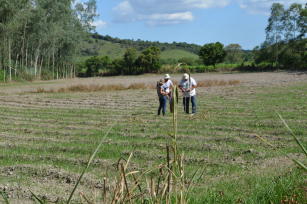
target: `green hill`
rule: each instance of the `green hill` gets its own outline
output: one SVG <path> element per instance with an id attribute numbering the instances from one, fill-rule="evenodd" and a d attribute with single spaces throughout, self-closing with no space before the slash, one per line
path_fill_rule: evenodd
<path id="1" fill-rule="evenodd" d="M 127 48 L 135 48 L 139 52 L 140 52 L 147 48 L 151 46 L 155 46 L 161 49 L 161 58 L 167 60 L 165 59 L 170 59 L 177 60 L 184 57 L 188 58 L 197 59 L 198 57 L 197 53 L 199 52 L 200 47 L 199 45 L 184 43 L 175 43 L 177 42 L 169 43 L 164 43 L 147 41 L 137 40 L 124 40 L 117 38 L 113 38 L 109 36 L 105 36 L 94 34 L 88 40 L 83 43 L 83 48 L 81 53 L 82 55 L 79 59 L 85 59 L 91 56 L 99 55 L 100 56 L 108 56 L 112 59 L 119 58 L 123 56 Z"/>
<path id="2" fill-rule="evenodd" d="M 97 34 L 91 34 L 90 36 L 84 43 L 81 55 L 80 60 L 83 60 L 91 56 L 97 56 L 95 55 L 103 56 L 107 56 L 113 59 L 121 58 L 124 54 L 127 48 L 134 48 L 140 53 L 147 48 L 153 46 L 158 47 L 161 51 L 161 59 L 166 63 L 171 62 L 175 62 L 183 58 L 187 58 L 191 60 L 195 60 L 199 59 L 198 54 L 201 47 L 200 45 L 190 44 L 183 42 L 164 43 L 156 41 L 152 41 L 134 40 L 114 38 L 107 35 L 105 36 Z M 248 61 L 251 57 L 251 51 L 247 50 L 243 50 L 245 60 Z"/>
<path id="3" fill-rule="evenodd" d="M 104 56 L 108 56 L 113 59 L 117 58 L 121 58 L 124 55 L 126 48 L 122 46 L 122 45 L 118 43 L 114 43 L 106 41 L 102 41 L 103 43 L 100 48 L 99 53 L 99 55 Z"/>

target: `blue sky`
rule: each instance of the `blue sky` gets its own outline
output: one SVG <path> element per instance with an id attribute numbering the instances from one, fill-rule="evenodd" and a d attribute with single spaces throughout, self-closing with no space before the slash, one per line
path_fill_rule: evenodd
<path id="1" fill-rule="evenodd" d="M 293 3 L 305 3 L 307 0 L 97 0 L 97 12 L 99 15 L 94 24 L 98 33 L 104 35 L 108 35 L 125 39 L 136 39 L 165 42 L 182 42 L 193 43 L 201 45 L 207 43 L 219 41 L 226 45 L 233 43 L 238 43 L 245 49 L 252 49 L 263 42 L 265 38 L 265 28 L 267 24 L 268 15 L 270 11 L 270 6 L 275 2 L 283 3 L 287 6 Z"/>

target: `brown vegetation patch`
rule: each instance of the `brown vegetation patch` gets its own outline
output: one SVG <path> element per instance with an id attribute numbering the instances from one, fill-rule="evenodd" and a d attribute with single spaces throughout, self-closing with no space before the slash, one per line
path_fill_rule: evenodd
<path id="1" fill-rule="evenodd" d="M 107 91 L 116 91 L 120 90 L 139 89 L 144 89 L 153 88 L 153 86 L 147 85 L 144 83 L 134 83 L 127 86 L 122 85 L 124 84 L 103 85 L 94 84 L 90 85 L 78 84 L 80 85 L 73 85 L 68 87 L 64 87 L 57 89 L 51 89 L 47 90 L 43 88 L 39 88 L 35 91 L 32 93 L 58 93 L 77 92 L 88 92 Z"/>
<path id="2" fill-rule="evenodd" d="M 57 93 L 78 92 L 87 92 L 108 91 L 128 90 L 147 89 L 152 89 L 156 88 L 155 83 L 151 84 L 141 83 L 133 83 L 128 86 L 124 86 L 123 84 L 101 85 L 96 84 L 88 85 L 81 84 L 77 85 L 74 85 L 57 89 L 51 89 L 37 88 L 35 92 L 34 90 L 32 93 Z M 235 85 L 240 84 L 240 80 L 228 80 L 230 81 L 222 80 L 204 80 L 198 82 L 198 87 L 203 87 L 220 86 Z M 174 80 L 174 84 L 178 84 L 178 82 Z"/>
<path id="3" fill-rule="evenodd" d="M 240 84 L 240 81 L 238 80 L 227 80 L 229 81 L 225 80 L 202 80 L 204 81 L 200 81 L 196 84 L 198 84 L 198 87 L 206 87 L 219 86 L 236 85 Z"/>

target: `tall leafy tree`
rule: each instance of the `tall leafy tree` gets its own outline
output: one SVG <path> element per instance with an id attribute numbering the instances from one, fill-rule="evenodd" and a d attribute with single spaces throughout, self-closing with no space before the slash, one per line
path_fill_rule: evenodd
<path id="1" fill-rule="evenodd" d="M 218 42 L 214 43 L 205 44 L 200 50 L 199 55 L 205 65 L 211 65 L 215 66 L 218 63 L 222 62 L 224 59 L 226 55 L 226 51 L 224 50 L 224 46 L 222 43 Z"/>
<path id="2" fill-rule="evenodd" d="M 100 73 L 101 72 L 106 71 L 111 63 L 111 61 L 108 56 L 101 57 L 97 56 L 94 56 L 86 60 L 85 64 L 87 69 L 86 73 L 88 77 L 98 76 Z"/>
<path id="3" fill-rule="evenodd" d="M 290 8 L 285 11 L 283 17 L 282 16 L 283 23 L 284 35 L 284 39 L 287 41 L 294 39 L 295 39 L 299 36 L 300 32 L 300 23 L 302 8 L 302 6 L 303 5 L 294 3 L 294 4 L 291 5 Z"/>
<path id="4" fill-rule="evenodd" d="M 280 42 L 282 39 L 283 35 L 284 23 L 283 25 L 284 19 L 283 19 L 285 12 L 285 10 L 283 5 L 279 3 L 274 3 L 272 6 L 271 10 L 271 14 L 268 21 L 268 25 L 266 28 L 266 39 L 267 43 L 272 44 L 274 44 Z"/>
<path id="5" fill-rule="evenodd" d="M 136 62 L 138 67 L 137 73 L 148 73 L 157 72 L 159 69 L 161 65 L 160 64 L 160 56 L 161 52 L 159 48 L 155 47 L 149 47 L 141 53 Z"/>
<path id="6" fill-rule="evenodd" d="M 225 47 L 226 54 L 225 61 L 231 63 L 241 63 L 243 60 L 243 53 L 241 45 L 237 44 L 230 44 Z"/>
<path id="7" fill-rule="evenodd" d="M 137 51 L 133 48 L 128 48 L 125 53 L 123 58 L 124 62 L 123 73 L 130 74 L 132 74 L 133 73 L 135 68 L 136 68 L 136 61 L 138 56 L 137 55 Z"/>
<path id="8" fill-rule="evenodd" d="M 266 43 L 267 45 L 271 45 L 274 47 L 275 57 L 275 64 L 278 64 L 278 60 L 279 52 L 280 51 L 278 43 L 280 43 L 283 39 L 284 24 L 284 20 L 285 10 L 283 5 L 279 3 L 273 3 L 271 10 L 271 14 L 268 21 L 268 25 L 266 28 Z"/>
<path id="9" fill-rule="evenodd" d="M 299 38 L 306 38 L 307 26 L 307 2 L 302 10 L 301 10 L 299 19 L 298 23 L 299 29 L 300 35 L 299 33 Z"/>

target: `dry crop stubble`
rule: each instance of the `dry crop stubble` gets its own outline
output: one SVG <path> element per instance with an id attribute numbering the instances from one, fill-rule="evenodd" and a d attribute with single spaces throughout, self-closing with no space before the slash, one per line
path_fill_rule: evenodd
<path id="1" fill-rule="evenodd" d="M 90 177 L 103 183 L 102 177 L 114 177 L 115 167 L 119 157 L 128 158 L 130 152 L 136 152 L 130 163 L 135 168 L 146 169 L 151 166 L 156 166 L 166 158 L 161 152 L 165 150 L 165 134 L 171 127 L 171 117 L 161 118 L 156 117 L 157 100 L 155 90 L 151 89 L 131 89 L 129 90 L 114 91 L 52 93 L 24 93 L 20 95 L 11 94 L 7 96 L 0 96 L 0 111 L 1 115 L 0 130 L 4 137 L 0 137 L 2 155 L 0 160 L 1 166 L 6 168 L 26 164 L 48 170 L 48 165 L 75 175 L 80 171 L 81 165 L 85 165 L 89 155 L 100 139 L 99 128 L 117 122 L 118 126 L 111 132 L 103 146 L 103 150 L 97 156 L 98 160 L 90 167 L 84 178 Z M 185 118 L 179 104 L 178 115 L 178 133 L 177 143 L 185 153 L 186 174 L 191 177 L 194 171 L 201 166 L 206 166 L 202 178 L 195 181 L 196 188 L 192 194 L 192 202 L 197 203 L 205 202 L 214 203 L 213 198 L 218 202 L 235 201 L 240 198 L 247 202 L 249 198 L 253 198 L 255 203 L 258 198 L 252 193 L 261 192 L 253 186 L 249 186 L 248 181 L 269 191 L 269 186 L 275 186 L 274 182 L 268 184 L 261 178 L 266 177 L 267 181 L 279 180 L 280 175 L 296 175 L 293 163 L 287 162 L 281 154 L 263 146 L 261 142 L 253 134 L 259 134 L 288 154 L 292 154 L 296 159 L 301 160 L 298 149 L 288 134 L 270 111 L 278 107 L 291 127 L 295 130 L 299 137 L 305 136 L 306 112 L 296 112 L 306 106 L 306 86 L 303 80 L 299 83 L 293 82 L 290 86 L 256 87 L 245 82 L 235 86 L 217 86 L 205 88 L 198 87 L 198 95 L 199 114 L 192 118 Z M 68 197 L 47 190 L 46 185 L 53 183 L 55 188 L 60 188 L 55 192 L 64 191 L 69 192 L 76 180 L 72 179 L 71 185 L 64 185 L 52 177 L 40 186 L 36 175 L 25 171 L 21 176 L 20 172 L 12 168 L 11 175 L 5 171 L 0 176 L 0 191 L 5 187 L 14 191 L 6 191 L 13 199 L 18 199 L 16 191 L 20 193 L 20 200 L 28 200 L 27 196 L 23 197 L 22 191 L 28 191 L 25 179 L 33 185 L 39 185 L 40 189 L 33 189 L 36 194 L 52 199 L 58 197 L 63 200 Z M 81 182 L 81 188 L 84 195 L 91 195 L 90 188 L 101 192 L 101 186 L 88 185 Z M 292 188 L 287 189 L 291 194 L 295 186 L 300 186 L 299 175 L 290 177 L 288 185 Z M 252 190 L 246 192 L 233 190 L 238 188 L 230 183 Z M 224 191 L 223 197 L 216 191 Z M 149 177 L 147 184 L 151 187 L 151 181 Z M 278 203 L 280 200 L 268 198 Z M 256 175 L 257 180 L 250 180 Z M 18 183 L 18 187 L 14 187 L 14 183 Z M 109 169 L 107 174 L 104 169 Z M 266 164 L 259 168 L 262 163 Z M 304 137 L 302 142 L 306 143 Z M 81 198 L 76 196 L 76 200 Z"/>
<path id="2" fill-rule="evenodd" d="M 141 90 L 150 89 L 154 89 L 156 88 L 154 84 L 138 83 L 132 83 L 131 85 L 125 86 L 121 84 L 102 85 L 96 84 L 86 85 L 82 85 L 82 84 L 65 87 L 60 88 L 55 90 L 56 89 L 52 89 L 46 90 L 43 88 L 37 88 L 37 90 L 31 93 L 58 93 L 79 92 L 90 92 L 109 91 L 128 90 L 132 90 L 143 89 Z M 224 86 L 228 86 L 241 84 L 239 80 L 231 80 L 227 81 L 223 80 L 204 80 L 198 82 L 198 87 L 205 87 Z M 178 84 L 178 81 L 173 81 L 174 84 Z"/>

